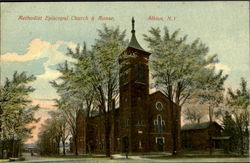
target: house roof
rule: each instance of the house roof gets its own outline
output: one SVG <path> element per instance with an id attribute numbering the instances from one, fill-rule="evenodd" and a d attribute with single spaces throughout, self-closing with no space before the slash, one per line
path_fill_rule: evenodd
<path id="1" fill-rule="evenodd" d="M 181 130 L 190 130 L 203 129 L 208 128 L 210 126 L 210 122 L 204 122 L 200 123 L 197 123 L 185 124 L 182 128 Z M 220 126 L 217 122 L 213 122 L 213 124 L 215 124 L 219 126 Z"/>

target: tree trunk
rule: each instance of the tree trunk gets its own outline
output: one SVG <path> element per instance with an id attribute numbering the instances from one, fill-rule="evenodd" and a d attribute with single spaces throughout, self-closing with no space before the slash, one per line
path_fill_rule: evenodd
<path id="1" fill-rule="evenodd" d="M 177 145 L 176 143 L 177 150 L 178 152 L 181 148 L 181 106 L 178 105 L 177 108 L 177 115 L 176 117 L 177 129 L 176 133 L 177 131 Z"/>
<path id="2" fill-rule="evenodd" d="M 1 140 L 1 136 L 3 135 L 0 135 L 0 148 L 1 152 L 0 159 L 3 159 L 4 155 L 3 157 L 3 140 Z M 2 124 L 0 120 L 0 133 L 3 133 L 1 132 L 2 130 Z M 0 109 L 0 116 L 2 112 L 1 110 L 3 109 Z"/>
<path id="3" fill-rule="evenodd" d="M 77 157 L 78 153 L 78 149 L 77 142 L 77 138 L 75 134 L 74 138 L 75 150 L 75 154 Z"/>
<path id="4" fill-rule="evenodd" d="M 209 107 L 209 126 L 210 126 L 208 131 L 209 139 L 209 154 L 212 155 L 213 151 L 213 146 L 212 135 L 211 131 L 212 133 L 211 129 L 213 121 L 213 109 L 210 105 Z"/>
<path id="5" fill-rule="evenodd" d="M 12 157 L 15 157 L 15 142 L 13 138 L 12 145 Z"/>
<path id="6" fill-rule="evenodd" d="M 88 152 L 89 156 L 91 157 L 92 156 L 91 147 L 90 143 L 87 144 Z"/>
<path id="7" fill-rule="evenodd" d="M 90 143 L 88 142 L 89 138 L 89 132 L 88 128 L 89 124 L 88 126 L 89 118 L 87 118 L 91 115 L 89 115 L 90 109 L 90 105 L 88 108 L 88 112 L 86 118 L 85 119 L 84 130 L 84 134 L 83 135 L 85 136 L 85 140 L 83 146 L 84 144 L 83 149 L 85 149 L 86 153 L 85 151 L 86 154 L 88 152 L 91 157 L 91 154 Z"/>
<path id="8" fill-rule="evenodd" d="M 107 120 L 105 117 L 105 149 L 106 157 L 110 157 L 111 156 L 110 147 L 110 123 L 109 122 L 110 120 L 108 115 Z"/>
<path id="9" fill-rule="evenodd" d="M 242 128 L 240 128 L 240 132 L 241 130 L 240 135 L 240 155 L 242 155 L 243 157 L 244 153 L 244 144 L 243 140 L 244 138 L 242 130 Z"/>
<path id="10" fill-rule="evenodd" d="M 57 142 L 57 155 L 60 155 L 60 140 L 58 144 Z"/>
<path id="11" fill-rule="evenodd" d="M 65 140 L 62 141 L 63 147 L 63 155 L 65 156 L 66 155 L 65 146 Z"/>
<path id="12" fill-rule="evenodd" d="M 3 159 L 4 157 L 4 153 L 3 146 L 4 148 L 3 143 L 2 141 L 1 148 L 1 155 L 0 159 Z"/>
<path id="13" fill-rule="evenodd" d="M 173 144 L 173 148 L 172 155 L 175 156 L 177 155 L 177 151 L 179 150 L 180 146 L 180 128 L 181 107 L 180 102 L 181 89 L 181 85 L 179 82 L 178 85 L 177 90 L 175 96 L 175 100 L 176 108 L 174 105 L 173 100 L 169 100 L 171 101 L 171 107 L 173 112 L 172 113 L 172 124 L 173 130 L 172 128 Z M 171 93 L 170 99 L 173 98 L 173 94 Z M 171 91 L 172 93 L 172 89 L 171 87 Z"/>
<path id="14" fill-rule="evenodd" d="M 22 145 L 21 141 L 19 141 L 18 150 L 18 158 L 20 156 L 21 158 L 22 154 L 22 150 L 21 152 Z"/>
<path id="15" fill-rule="evenodd" d="M 174 157 L 177 153 L 177 143 L 176 139 L 177 141 L 176 136 L 177 136 L 176 133 L 176 126 L 177 128 L 175 116 L 176 115 L 174 107 L 172 102 L 170 100 L 170 104 L 171 118 L 171 129 L 172 135 L 173 145 L 172 143 L 173 147 L 172 150 L 172 154 Z"/>

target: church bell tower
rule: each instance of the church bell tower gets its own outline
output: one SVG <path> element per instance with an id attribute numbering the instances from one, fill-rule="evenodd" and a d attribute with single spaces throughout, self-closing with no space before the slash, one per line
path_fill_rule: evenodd
<path id="1" fill-rule="evenodd" d="M 149 93 L 149 73 L 148 62 L 150 53 L 146 51 L 141 47 L 136 38 L 135 33 L 135 21 L 132 17 L 132 31 L 131 29 L 132 36 L 127 48 L 120 54 L 120 61 L 119 59 L 120 67 L 120 77 L 119 81 L 120 95 L 120 116 L 121 114 L 120 123 L 121 151 L 127 150 L 130 152 L 142 152 L 147 150 L 147 136 L 144 135 L 147 134 L 147 123 L 148 109 L 147 100 Z"/>

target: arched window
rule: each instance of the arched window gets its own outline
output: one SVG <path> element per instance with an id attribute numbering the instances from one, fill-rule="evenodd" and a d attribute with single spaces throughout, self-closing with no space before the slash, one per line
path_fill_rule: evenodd
<path id="1" fill-rule="evenodd" d="M 157 120 L 158 124 L 161 124 L 162 117 L 160 116 L 162 115 L 157 115 Z"/>
<path id="2" fill-rule="evenodd" d="M 162 111 L 163 107 L 163 104 L 159 101 L 157 101 L 156 104 L 156 108 L 158 111 Z"/>
<path id="3" fill-rule="evenodd" d="M 159 113 L 154 121 L 155 131 L 156 133 L 160 133 L 164 132 L 165 128 L 165 120 L 163 120 L 161 115 Z"/>

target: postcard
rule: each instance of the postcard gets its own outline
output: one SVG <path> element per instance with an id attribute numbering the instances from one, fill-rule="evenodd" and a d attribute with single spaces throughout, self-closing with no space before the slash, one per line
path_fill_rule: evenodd
<path id="1" fill-rule="evenodd" d="M 47 155 L 60 156 L 66 159 L 76 159 L 69 155 L 78 155 L 78 159 L 85 160 L 90 158 L 106 162 L 110 160 L 140 162 L 181 161 L 221 161 L 226 162 L 233 158 L 235 162 L 249 161 L 249 121 L 250 97 L 249 2 L 239 1 L 175 2 L 150 1 L 144 2 L 27 2 L 1 3 L 0 66 L 1 84 L 0 159 L 23 159 L 37 161 L 39 156 L 48 162 L 52 160 Z"/>

